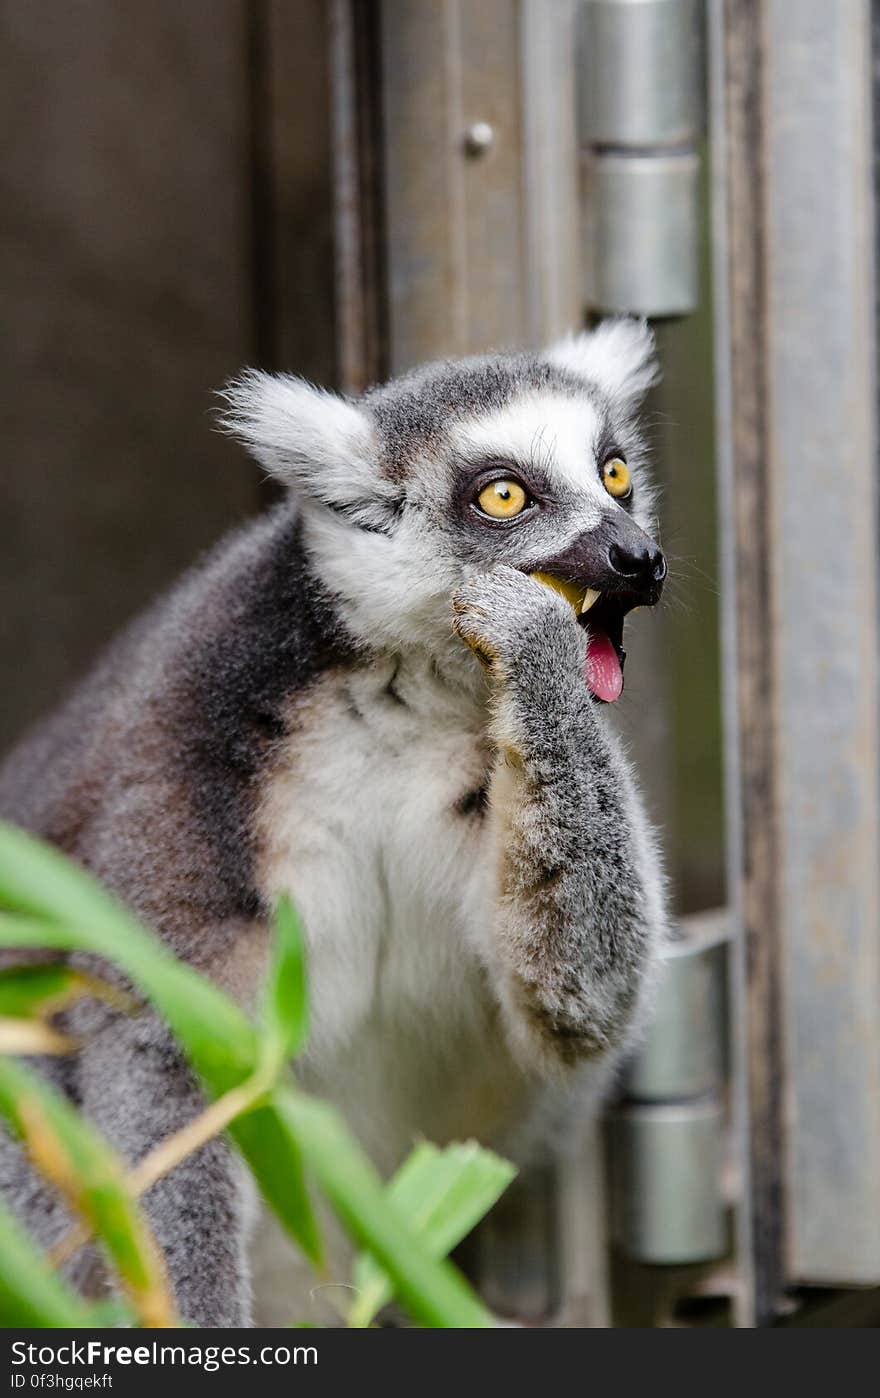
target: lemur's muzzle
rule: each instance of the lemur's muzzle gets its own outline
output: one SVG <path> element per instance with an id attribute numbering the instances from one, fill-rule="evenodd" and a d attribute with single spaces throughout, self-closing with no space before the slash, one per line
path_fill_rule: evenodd
<path id="1" fill-rule="evenodd" d="M 659 601 L 667 571 L 666 560 L 661 550 L 634 522 L 624 516 L 606 521 L 579 536 L 563 552 L 541 562 L 539 571 L 602 596 L 614 596 L 620 604 L 626 603 L 625 610 L 641 605 L 654 605 Z M 597 596 L 589 605 L 599 601 Z"/>
<path id="2" fill-rule="evenodd" d="M 663 553 L 632 520 L 624 516 L 607 520 L 578 537 L 565 550 L 542 562 L 532 575 L 566 596 L 588 632 L 587 684 L 594 696 L 611 703 L 622 693 L 625 653 L 622 647 L 623 625 L 626 614 L 637 606 L 652 606 L 659 601 L 668 569 Z"/>

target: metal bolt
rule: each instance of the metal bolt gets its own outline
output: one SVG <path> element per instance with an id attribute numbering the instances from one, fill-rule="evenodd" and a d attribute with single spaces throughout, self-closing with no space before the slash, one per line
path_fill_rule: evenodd
<path id="1" fill-rule="evenodd" d="M 474 123 L 467 129 L 464 139 L 465 152 L 472 158 L 479 158 L 484 156 L 494 143 L 495 135 L 493 128 L 488 122 L 479 121 Z"/>

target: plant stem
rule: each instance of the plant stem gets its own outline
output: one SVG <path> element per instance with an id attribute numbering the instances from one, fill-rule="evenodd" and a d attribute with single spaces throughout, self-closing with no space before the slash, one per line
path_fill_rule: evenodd
<path id="1" fill-rule="evenodd" d="M 199 1116 L 154 1148 L 126 1177 L 125 1181 L 134 1198 L 138 1198 L 183 1161 L 227 1128 L 233 1120 L 251 1108 L 270 1090 L 271 1084 L 262 1070 L 258 1070 L 254 1075 L 210 1104 Z M 69 1261 L 91 1236 L 91 1229 L 80 1221 L 70 1229 L 50 1251 L 49 1262 L 58 1269 Z"/>

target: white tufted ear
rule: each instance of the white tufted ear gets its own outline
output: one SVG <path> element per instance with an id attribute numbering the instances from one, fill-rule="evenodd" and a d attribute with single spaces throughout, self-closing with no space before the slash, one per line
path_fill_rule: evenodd
<path id="1" fill-rule="evenodd" d="M 659 378 L 654 337 L 646 321 L 622 318 L 604 321 L 596 329 L 567 336 L 546 351 L 546 358 L 569 372 L 596 384 L 605 392 L 633 406 Z"/>
<path id="2" fill-rule="evenodd" d="M 286 483 L 332 505 L 343 505 L 371 495 L 384 493 L 376 471 L 373 433 L 370 420 L 355 404 L 292 375 L 275 375 L 255 370 L 246 370 L 220 393 L 228 406 L 219 419 L 223 428 L 243 442 L 265 469 Z"/>

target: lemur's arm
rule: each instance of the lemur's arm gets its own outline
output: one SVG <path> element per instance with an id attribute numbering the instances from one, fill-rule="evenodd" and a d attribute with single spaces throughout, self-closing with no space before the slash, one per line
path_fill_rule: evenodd
<path id="1" fill-rule="evenodd" d="M 656 851 L 629 768 L 585 682 L 586 639 L 569 606 L 558 594 L 514 569 L 501 567 L 464 585 L 454 597 L 455 628 L 488 667 L 493 688 L 491 734 L 498 751 L 489 795 L 499 848 L 498 897 L 495 936 L 502 1006 L 514 1045 L 526 1062 L 550 1072 L 602 1056 L 626 1042 L 664 929 L 663 892 Z"/>

